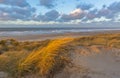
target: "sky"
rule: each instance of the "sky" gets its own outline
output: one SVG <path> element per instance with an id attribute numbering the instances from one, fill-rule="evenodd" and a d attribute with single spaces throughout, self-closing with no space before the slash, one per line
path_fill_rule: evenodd
<path id="1" fill-rule="evenodd" d="M 25 25 L 34 24 L 70 24 L 76 24 L 87 23 L 85 24 L 94 23 L 108 23 L 115 22 L 119 23 L 120 21 L 120 0 L 0 0 L 0 24 L 27 24 Z"/>

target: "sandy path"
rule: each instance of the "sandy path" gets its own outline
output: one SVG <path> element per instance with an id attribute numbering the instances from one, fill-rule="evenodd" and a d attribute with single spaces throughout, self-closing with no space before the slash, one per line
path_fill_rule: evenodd
<path id="1" fill-rule="evenodd" d="M 0 72 L 0 78 L 7 78 L 7 74 L 3 72 Z"/>
<path id="2" fill-rule="evenodd" d="M 75 50 L 78 52 L 73 53 L 73 63 L 75 66 L 75 67 L 67 69 L 66 69 L 61 73 L 55 76 L 57 77 L 54 78 L 120 78 L 120 50 L 118 49 L 110 49 L 100 48 L 99 53 L 97 49 L 97 52 L 89 48 L 85 48 L 81 50 L 81 48 L 79 48 Z M 83 52 L 82 54 L 79 52 Z"/>

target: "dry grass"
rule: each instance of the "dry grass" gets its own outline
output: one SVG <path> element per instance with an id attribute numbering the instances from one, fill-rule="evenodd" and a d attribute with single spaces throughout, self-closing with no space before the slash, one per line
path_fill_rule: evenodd
<path id="1" fill-rule="evenodd" d="M 27 41 L 23 42 L 19 42 L 13 39 L 8 39 L 4 40 L 1 40 L 0 43 L 0 54 L 5 53 L 3 52 L 16 51 L 26 51 L 30 52 L 36 49 L 44 46 L 48 44 L 50 40 L 40 41 L 35 41 L 31 42 Z"/>
<path id="2" fill-rule="evenodd" d="M 14 73 L 17 73 L 18 69 L 17 68 L 20 61 L 22 59 L 26 57 L 28 53 L 26 52 L 8 52 L 6 53 L 5 53 L 1 55 L 0 56 L 0 71 L 7 72 L 8 72 L 9 75 L 12 76 L 16 77 L 18 75 Z"/>
<path id="3" fill-rule="evenodd" d="M 81 46 L 88 46 L 97 45 L 101 45 L 107 47 L 109 47 L 120 48 L 120 34 L 104 34 L 100 35 L 90 36 L 84 37 L 76 38 L 73 43 L 73 44 Z"/>
<path id="4" fill-rule="evenodd" d="M 59 39 L 51 41 L 46 47 L 44 47 L 41 49 L 35 52 L 33 52 L 19 65 L 19 69 L 21 73 L 29 72 L 30 73 L 34 73 L 39 72 L 39 75 L 44 76 L 49 76 L 46 78 L 50 78 L 51 77 L 56 73 L 62 69 L 60 68 L 63 68 L 69 60 L 68 52 L 69 48 L 65 48 L 67 44 L 73 40 L 74 39 L 68 38 L 64 38 L 66 39 Z"/>

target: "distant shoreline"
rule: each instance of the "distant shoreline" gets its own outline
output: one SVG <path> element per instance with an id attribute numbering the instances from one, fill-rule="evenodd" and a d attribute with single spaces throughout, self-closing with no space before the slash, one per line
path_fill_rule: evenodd
<path id="1" fill-rule="evenodd" d="M 120 33 L 120 30 L 112 30 L 110 31 L 103 31 L 99 32 L 101 31 L 97 32 L 98 31 L 92 32 L 81 32 L 77 33 L 79 32 L 73 33 L 62 33 L 50 34 L 46 34 L 42 35 L 44 34 L 37 35 L 39 34 L 35 35 L 25 35 L 11 36 L 0 36 L 0 40 L 7 39 L 14 39 L 20 41 L 39 41 L 49 39 L 53 39 L 67 37 L 74 37 L 87 36 L 91 35 L 104 34 L 109 34 Z"/>

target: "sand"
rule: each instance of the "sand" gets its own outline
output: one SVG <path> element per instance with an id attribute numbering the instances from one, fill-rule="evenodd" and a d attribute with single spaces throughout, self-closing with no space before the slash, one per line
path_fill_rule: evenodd
<path id="1" fill-rule="evenodd" d="M 0 40 L 5 39 L 12 39 L 10 38 L 15 39 L 19 41 L 40 41 L 38 40 L 42 41 L 40 40 L 53 39 L 57 38 L 70 37 L 75 37 L 86 36 L 91 35 L 104 34 L 109 34 L 107 33 L 111 34 L 116 33 L 120 33 L 120 31 L 116 30 L 116 32 L 114 29 L 113 31 L 109 31 L 95 32 L 86 32 L 72 33 L 63 33 L 51 34 L 37 35 L 25 35 L 11 36 L 0 36 Z"/>
<path id="2" fill-rule="evenodd" d="M 120 49 L 108 49 L 103 47 L 99 47 L 95 46 L 99 49 L 99 53 L 97 49 L 97 51 L 93 51 L 92 49 L 88 47 L 89 48 L 84 47 L 80 48 L 82 47 L 77 47 L 76 50 L 78 52 L 74 52 L 72 55 L 72 60 L 74 61 L 72 61 L 74 65 L 75 66 L 71 67 L 64 69 L 65 70 L 55 76 L 55 78 L 120 78 Z M 84 49 L 84 54 L 81 54 L 80 51 L 82 49 Z"/>

